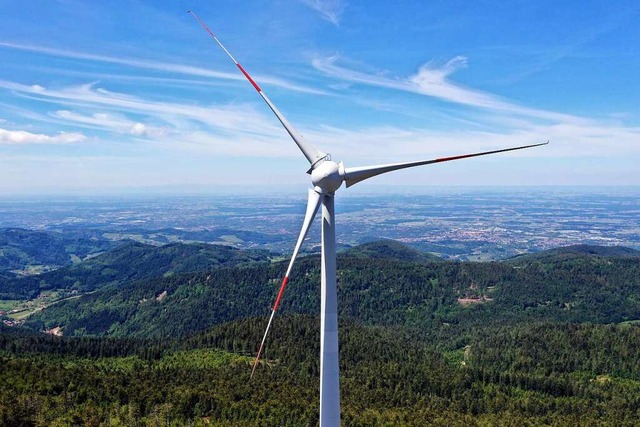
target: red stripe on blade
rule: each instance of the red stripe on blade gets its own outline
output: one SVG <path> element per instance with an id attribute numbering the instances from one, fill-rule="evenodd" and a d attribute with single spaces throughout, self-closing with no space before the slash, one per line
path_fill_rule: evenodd
<path id="1" fill-rule="evenodd" d="M 261 92 L 261 89 L 257 84 L 251 77 L 238 62 L 236 65 L 244 75 L 250 82 L 258 92 Z"/>
<path id="2" fill-rule="evenodd" d="M 262 341 L 259 348 L 258 353 L 255 359 L 252 370 L 251 375 L 251 379 L 253 376 L 256 368 L 260 358 L 267 335 L 276 311 L 279 305 L 280 301 L 282 297 L 287 284 L 288 284 L 288 276 L 285 276 L 283 280 L 273 307 L 270 319 Z"/>
<path id="3" fill-rule="evenodd" d="M 254 374 L 259 361 L 260 356 L 262 352 L 264 342 L 263 342 L 260 347 L 257 355 L 254 361 L 250 377 L 250 379 L 252 378 Z"/>
<path id="4" fill-rule="evenodd" d="M 288 282 L 288 278 L 289 277 L 285 276 L 282 283 L 275 302 L 274 304 L 273 311 L 276 311 L 278 307 L 284 291 Z"/>
<path id="5" fill-rule="evenodd" d="M 190 10 L 187 12 L 193 15 L 194 17 L 207 32 L 215 39 L 216 39 L 216 36 L 215 35 L 209 28 L 195 13 Z"/>
<path id="6" fill-rule="evenodd" d="M 477 156 L 477 154 L 466 154 L 468 155 L 463 155 L 450 157 L 438 158 L 434 160 L 434 164 L 436 162 L 442 162 L 471 157 Z"/>

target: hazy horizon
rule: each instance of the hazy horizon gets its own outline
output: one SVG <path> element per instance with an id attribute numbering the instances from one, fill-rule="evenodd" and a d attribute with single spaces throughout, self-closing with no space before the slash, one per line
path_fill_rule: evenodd
<path id="1" fill-rule="evenodd" d="M 44 189 L 21 192 L 0 192 L 0 199 L 25 198 L 70 197 L 137 197 L 141 196 L 156 197 L 222 196 L 229 197 L 236 195 L 246 197 L 281 197 L 299 196 L 300 200 L 306 200 L 306 190 L 310 185 L 286 184 L 278 187 L 278 194 L 273 193 L 273 186 L 267 185 L 256 185 L 252 187 L 242 186 L 211 186 L 207 185 L 191 186 L 162 186 L 110 188 L 92 188 L 57 190 Z M 465 193 L 542 191 L 547 190 L 557 193 L 568 192 L 576 192 L 588 194 L 640 192 L 640 185 L 633 184 L 623 185 L 524 185 L 518 186 L 498 185 L 393 185 L 352 187 L 345 191 L 340 191 L 337 195 L 338 199 L 351 197 L 383 195 L 387 196 L 411 194 L 441 194 L 461 192 Z"/>

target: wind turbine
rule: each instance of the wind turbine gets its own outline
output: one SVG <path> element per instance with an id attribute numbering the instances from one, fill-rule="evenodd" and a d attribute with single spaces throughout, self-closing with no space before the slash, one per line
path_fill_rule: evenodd
<path id="1" fill-rule="evenodd" d="M 290 261 L 272 309 L 270 317 L 253 366 L 251 376 L 253 376 L 274 317 L 289 279 L 294 262 L 316 214 L 321 204 L 322 209 L 321 272 L 321 339 L 320 372 L 320 427 L 340 426 L 340 405 L 337 304 L 335 227 L 334 195 L 344 181 L 347 188 L 357 183 L 378 175 L 400 169 L 529 148 L 548 144 L 548 142 L 456 156 L 409 162 L 349 168 L 345 167 L 342 162 L 333 161 L 330 155 L 319 150 L 306 141 L 303 137 L 287 120 L 242 66 L 236 60 L 204 22 L 193 11 L 188 11 L 210 35 L 256 90 L 284 127 L 310 164 L 307 173 L 311 175 L 312 189 L 308 189 L 308 201 L 303 224 Z"/>

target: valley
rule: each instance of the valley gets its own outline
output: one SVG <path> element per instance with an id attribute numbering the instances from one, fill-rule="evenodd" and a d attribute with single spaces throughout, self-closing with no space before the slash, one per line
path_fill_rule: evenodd
<path id="1" fill-rule="evenodd" d="M 0 376 L 0 425 L 225 426 L 248 425 L 316 425 L 318 417 L 319 259 L 314 232 L 305 243 L 306 251 L 297 262 L 254 379 L 247 378 L 287 261 L 287 247 L 298 230 L 278 228 L 279 221 L 296 222 L 285 201 L 264 215 L 249 202 L 247 211 L 234 210 L 228 223 L 204 229 L 189 217 L 187 203 L 181 209 L 181 229 L 163 224 L 163 211 L 144 216 L 141 207 L 115 208 L 97 225 L 96 204 L 69 220 L 69 212 L 61 207 L 35 229 L 27 229 L 27 217 L 0 231 Z M 338 282 L 342 411 L 343 426 L 400 425 L 418 426 L 605 425 L 633 426 L 640 415 L 640 366 L 635 355 L 640 338 L 640 253 L 637 249 L 634 199 L 613 199 L 601 203 L 621 206 L 605 219 L 556 220 L 558 225 L 539 229 L 529 202 L 527 218 L 502 213 L 504 220 L 513 217 L 536 237 L 533 251 L 520 251 L 517 242 L 500 250 L 483 252 L 492 239 L 517 232 L 513 225 L 485 233 L 476 217 L 489 215 L 478 200 L 458 212 L 455 219 L 431 221 L 433 234 L 458 223 L 459 231 L 452 240 L 436 240 L 416 212 L 428 212 L 424 200 L 411 204 L 406 197 L 387 201 L 385 217 L 394 221 L 379 222 L 380 210 L 361 200 L 340 213 L 356 210 L 372 222 L 349 230 L 359 237 L 341 242 L 338 258 Z M 384 235 L 409 235 L 407 226 L 415 232 L 409 242 L 365 238 L 374 228 Z M 483 240 L 464 241 L 462 229 Z M 595 198 L 578 206 L 596 205 Z M 258 231 L 241 231 L 257 225 Z M 389 207 L 401 202 L 403 209 Z M 552 246 L 555 241 L 571 244 Z"/>

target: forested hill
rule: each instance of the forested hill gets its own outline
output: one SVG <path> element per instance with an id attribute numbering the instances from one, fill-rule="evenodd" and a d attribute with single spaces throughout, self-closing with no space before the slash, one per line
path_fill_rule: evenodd
<path id="1" fill-rule="evenodd" d="M 16 273 L 29 267 L 34 268 L 41 267 L 49 269 L 69 265 L 75 260 L 80 260 L 90 255 L 100 253 L 114 248 L 117 244 L 106 239 L 93 236 L 89 237 L 78 233 L 61 233 L 46 231 L 37 231 L 18 228 L 0 228 L 0 276 L 9 277 L 16 277 Z"/>
<path id="2" fill-rule="evenodd" d="M 405 261 L 377 257 L 366 258 L 356 249 L 357 256 L 350 256 L 348 252 L 338 257 L 339 310 L 342 318 L 373 325 L 394 325 L 425 328 L 439 327 L 464 328 L 482 324 L 506 325 L 540 321 L 612 323 L 640 320 L 640 264 L 637 259 L 626 256 L 603 257 L 586 254 L 573 254 L 568 262 L 564 253 L 514 262 L 492 262 L 486 263 Z M 65 334 L 160 337 L 189 335 L 220 323 L 253 316 L 267 316 L 287 264 L 283 262 L 242 267 L 225 267 L 208 272 L 149 278 L 120 287 L 108 287 L 73 300 L 60 302 L 29 318 L 26 325 L 36 330 L 60 326 Z M 295 266 L 281 306 L 281 313 L 317 314 L 319 309 L 319 261 L 317 255 L 300 259 Z"/>
<path id="3" fill-rule="evenodd" d="M 375 425 L 438 426 L 636 426 L 640 415 L 640 358 L 636 357 L 640 333 L 640 261 L 626 254 L 611 256 L 581 252 L 543 253 L 506 262 L 472 263 L 425 260 L 418 256 L 412 261 L 379 256 L 384 253 L 403 254 L 403 248 L 385 242 L 354 249 L 338 256 L 340 366 L 342 425 L 348 427 Z M 154 277 L 107 286 L 73 300 L 62 301 L 29 318 L 30 330 L 0 327 L 0 425 L 23 426 L 75 425 L 149 426 L 156 425 L 284 426 L 317 425 L 319 358 L 319 256 L 309 256 L 298 261 L 253 380 L 248 375 L 287 261 L 223 266 L 206 271 Z M 41 329 L 61 325 L 64 337 L 41 334 Z M 231 251 L 232 260 L 242 256 Z"/>
<path id="4" fill-rule="evenodd" d="M 412 261 L 416 262 L 421 261 L 427 262 L 442 261 L 440 257 L 417 250 L 394 240 L 380 240 L 362 244 L 349 249 L 341 253 L 342 256 L 358 258 L 381 259 L 392 259 L 404 261 Z"/>
<path id="5" fill-rule="evenodd" d="M 618 246 L 577 245 L 573 245 L 530 254 L 524 254 L 509 259 L 506 261 L 517 263 L 532 262 L 536 261 L 541 262 L 549 261 L 550 262 L 556 262 L 574 258 L 614 257 L 617 258 L 634 258 L 640 260 L 640 251 L 631 248 Z"/>
<path id="6" fill-rule="evenodd" d="M 253 380 L 249 378 L 251 363 L 264 328 L 264 318 L 250 318 L 220 325 L 184 340 L 119 338 L 67 338 L 0 331 L 0 424 L 10 426 L 90 425 L 133 426 L 203 426 L 315 426 L 318 420 L 319 322 L 315 316 L 279 316 Z M 397 327 L 374 327 L 341 320 L 339 327 L 342 426 L 349 427 L 377 425 L 430 426 L 636 426 L 640 415 L 640 359 L 635 357 L 640 328 L 634 326 L 528 323 L 506 327 L 480 327 L 452 334 L 447 326 L 440 327 L 444 334 L 424 338 Z"/>
<path id="7" fill-rule="evenodd" d="M 206 270 L 222 265 L 231 266 L 269 261 L 271 255 L 268 251 L 258 250 L 240 250 L 222 245 L 212 245 L 201 243 L 186 244 L 182 243 L 168 244 L 160 247 L 134 242 L 127 242 L 111 251 L 73 265 L 38 275 L 11 280 L 7 280 L 0 284 L 0 294 L 16 298 L 35 297 L 40 291 L 54 289 L 75 290 L 81 292 L 89 292 L 107 285 L 119 285 L 146 278 L 166 276 L 176 274 Z"/>

